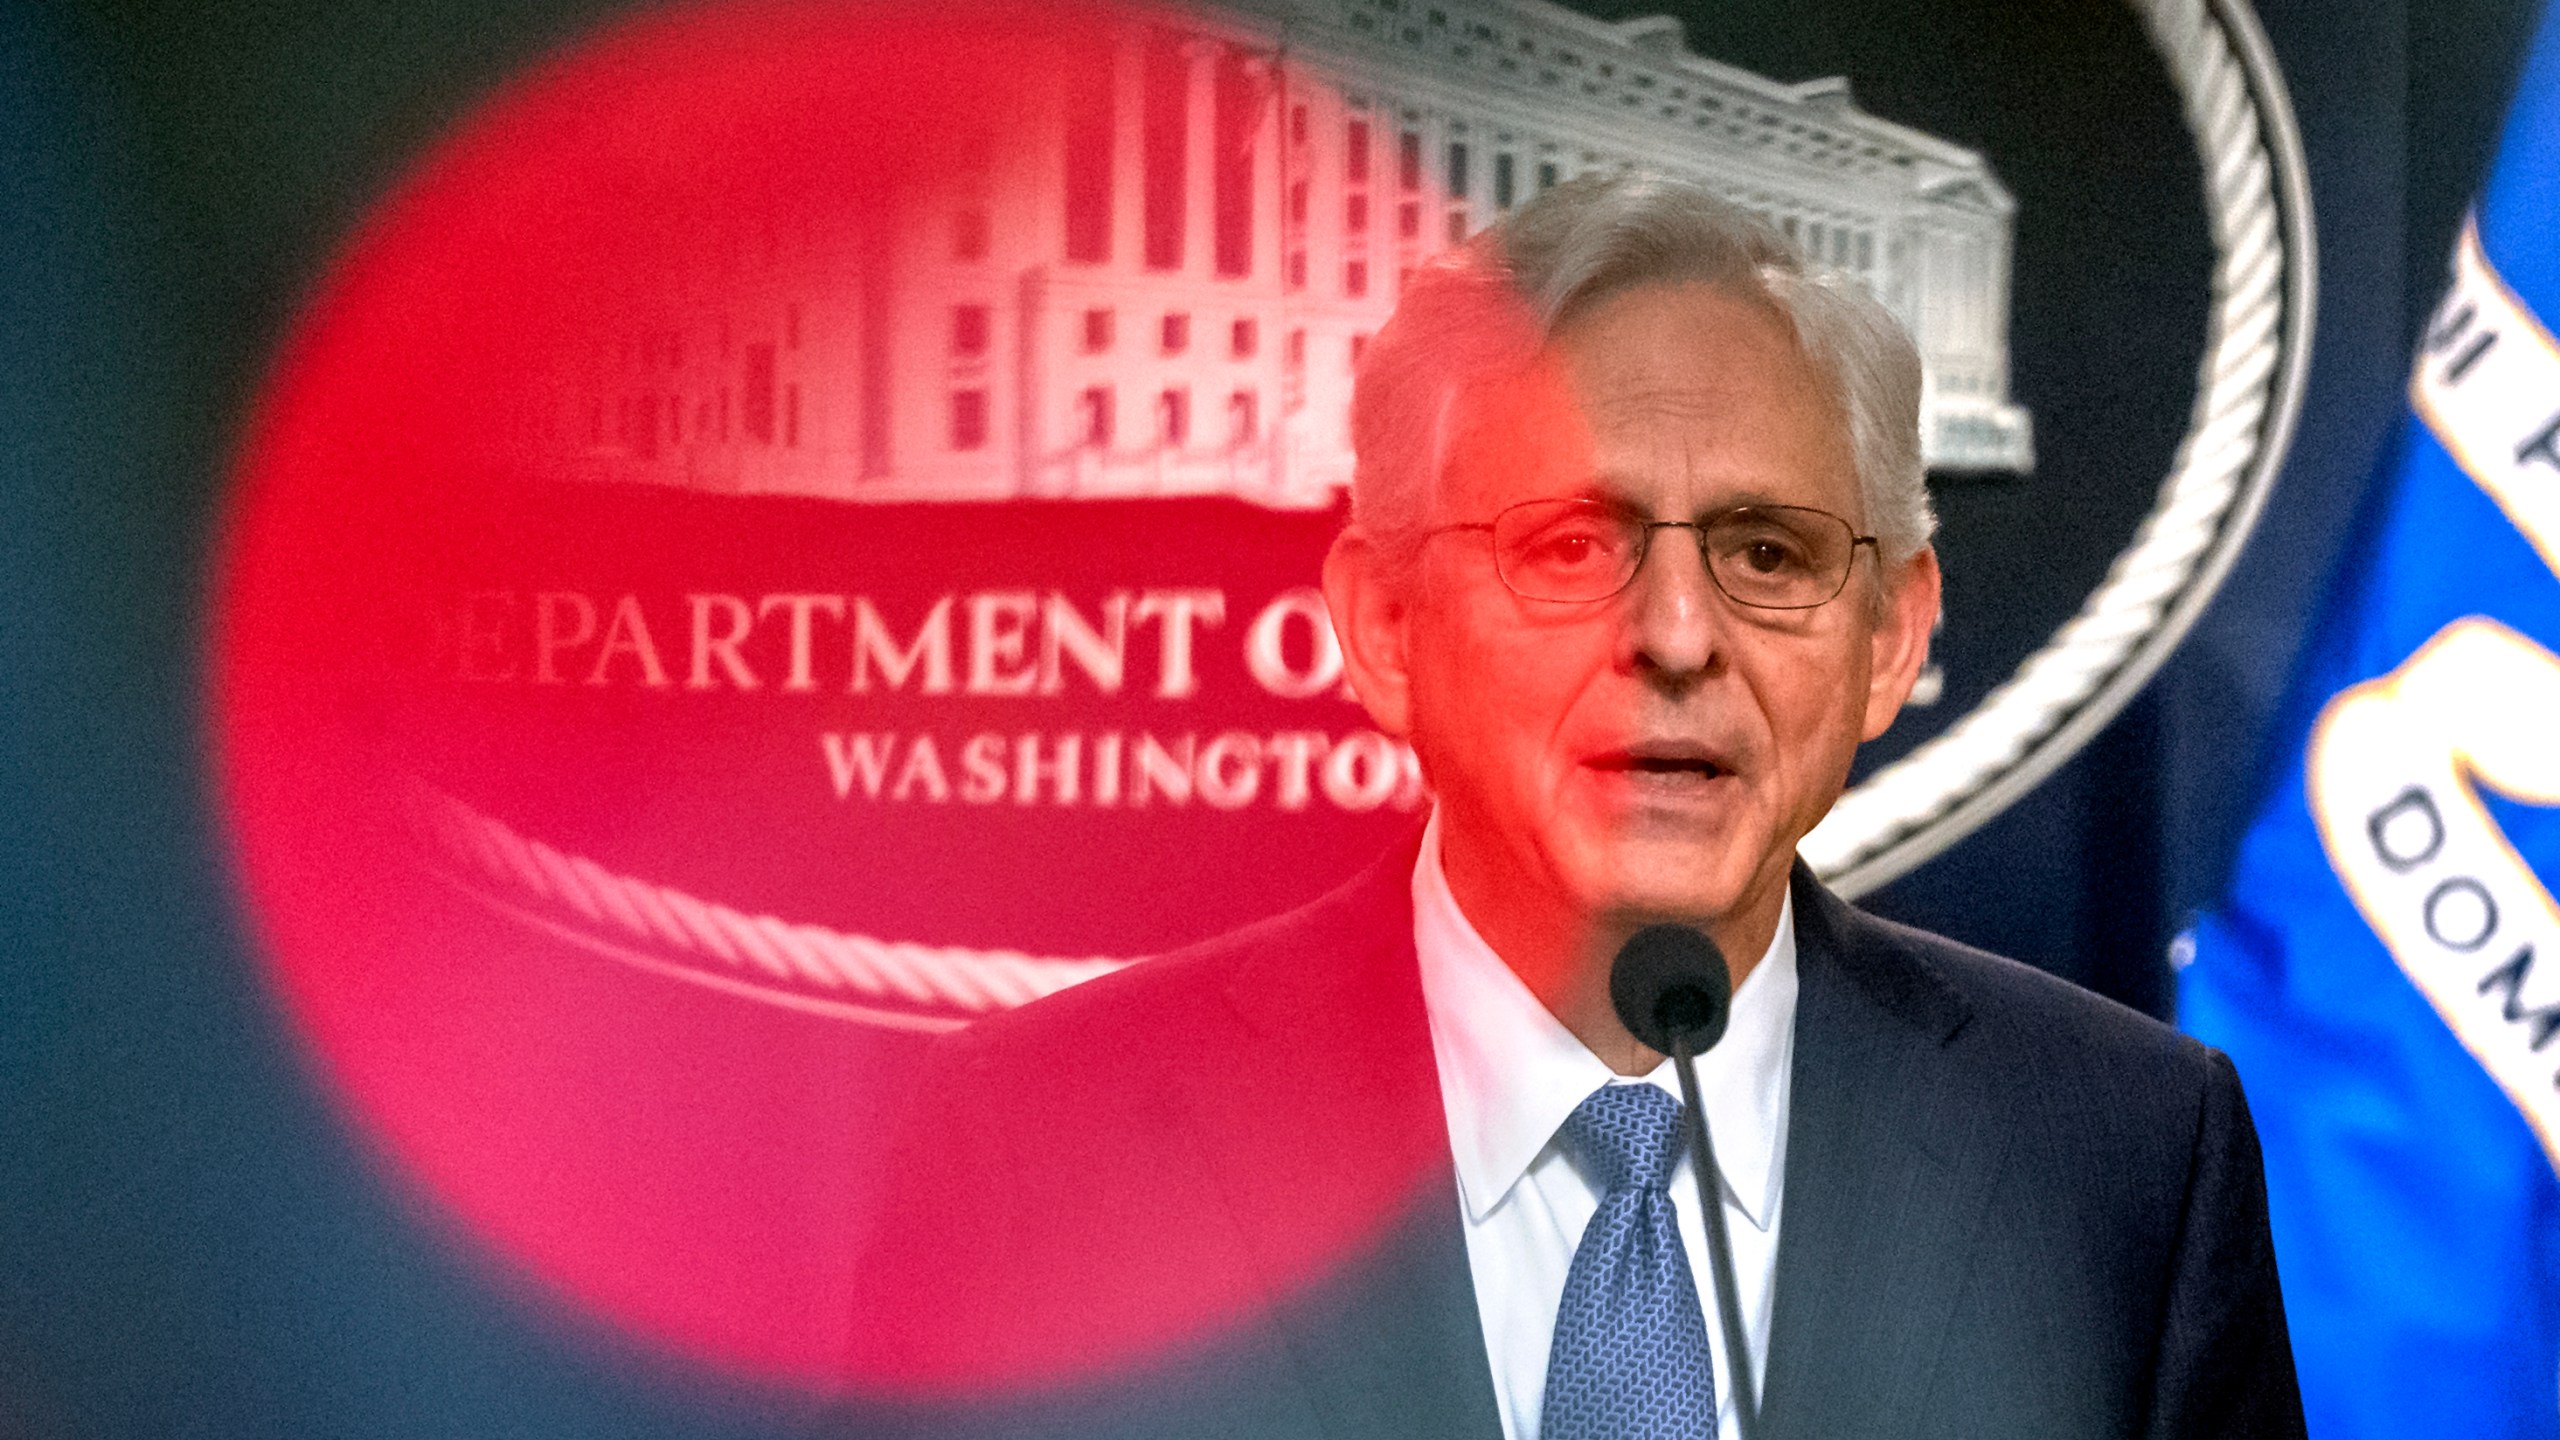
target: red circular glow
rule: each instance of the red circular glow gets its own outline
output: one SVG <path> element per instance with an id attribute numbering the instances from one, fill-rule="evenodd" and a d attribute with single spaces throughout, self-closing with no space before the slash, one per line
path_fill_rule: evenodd
<path id="1" fill-rule="evenodd" d="M 855 1234 L 899 1088 L 923 1037 L 967 1009 L 948 995 L 850 984 L 824 967 L 904 942 L 1068 960 L 1154 953 L 1315 896 L 1413 824 L 1414 776 L 1331 679 L 1322 617 L 1304 595 L 1340 511 L 1219 499 L 856 504 L 835 493 L 875 469 L 858 405 L 867 335 L 917 336 L 996 366 L 1029 352 L 968 333 L 1031 304 L 1024 273 L 990 280 L 994 321 L 896 275 L 909 248 L 989 244 L 969 235 L 1060 184 L 1041 126 L 1071 73 L 1134 21 L 1089 10 L 738 4 L 651 16 L 580 47 L 499 95 L 369 219 L 300 322 L 273 376 L 240 464 L 213 613 L 213 741 L 241 876 L 279 987 L 323 1074 L 407 1178 L 478 1241 L 595 1313 L 698 1358 L 825 1387 L 846 1379 Z M 1240 1297 L 1209 1292 L 1083 1330 L 1071 1366 L 1107 1365 L 1238 1312 Z M 986 1364 L 918 1368 L 935 1385 L 994 1385 L 1069 1365 L 1017 1347 Z M 1280 343 L 1203 317 L 1199 347 L 1239 357 Z M 1347 1222 L 1300 1240 L 1310 1258 L 1355 1240 Z M 1153 313 L 1123 320 L 1123 346 L 1158 342 Z M 969 429 L 960 399 L 911 424 Z"/>

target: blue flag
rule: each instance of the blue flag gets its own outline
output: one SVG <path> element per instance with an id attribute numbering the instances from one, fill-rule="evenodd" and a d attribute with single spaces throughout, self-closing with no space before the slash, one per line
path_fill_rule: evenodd
<path id="1" fill-rule="evenodd" d="M 2431 318 L 2409 382 L 2410 414 L 2295 681 L 2294 758 L 2253 823 L 2222 909 L 2199 923 L 2179 993 L 2182 1024 L 2235 1059 L 2262 1136 L 2282 1284 L 2313 1437 L 2560 1437 L 2560 906 L 2560 407 L 2560 7 L 2546 12 L 2489 182 L 2457 248 L 2449 294 Z"/>

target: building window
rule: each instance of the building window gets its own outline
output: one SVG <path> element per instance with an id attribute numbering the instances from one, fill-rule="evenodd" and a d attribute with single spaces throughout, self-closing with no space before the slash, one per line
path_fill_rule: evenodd
<path id="1" fill-rule="evenodd" d="M 1310 192 L 1308 182 L 1302 180 L 1293 183 L 1289 190 L 1288 212 L 1290 223 L 1304 225 L 1308 220 Z"/>
<path id="2" fill-rule="evenodd" d="M 1452 246 L 1462 244 L 1469 232 L 1470 220 L 1468 213 L 1463 209 L 1452 209 L 1447 216 L 1447 243 Z"/>
<path id="3" fill-rule="evenodd" d="M 1163 316 L 1161 324 L 1161 348 L 1164 354 L 1175 355 L 1184 352 L 1188 348 L 1190 315 L 1186 312 L 1169 312 Z"/>
<path id="4" fill-rule="evenodd" d="M 1159 29 L 1149 35 L 1144 64 L 1142 150 L 1143 167 L 1144 263 L 1150 268 L 1168 270 L 1181 268 L 1185 246 L 1186 180 L 1189 110 L 1189 63 L 1183 36 Z"/>
<path id="5" fill-rule="evenodd" d="M 800 442 L 800 387 L 795 383 L 784 386 L 784 444 L 788 447 L 797 447 Z"/>
<path id="6" fill-rule="evenodd" d="M 1242 359 L 1253 357 L 1258 347 L 1258 326 L 1255 318 L 1237 318 L 1231 323 L 1230 342 L 1230 353 L 1233 358 Z"/>
<path id="7" fill-rule="evenodd" d="M 1366 120 L 1353 120 L 1348 123 L 1346 131 L 1345 176 L 1348 183 L 1365 185 L 1370 179 L 1370 128 Z"/>
<path id="8" fill-rule="evenodd" d="M 1107 449 L 1113 441 L 1114 415 L 1113 391 L 1107 386 L 1093 386 L 1085 389 L 1079 399 L 1079 418 L 1084 444 L 1095 449 Z"/>
<path id="9" fill-rule="evenodd" d="M 1349 344 L 1350 366 L 1356 371 L 1364 356 L 1369 337 L 1365 332 L 1352 335 Z"/>
<path id="10" fill-rule="evenodd" d="M 1467 199 L 1470 183 L 1470 157 L 1467 143 L 1452 141 L 1447 148 L 1447 194 L 1452 199 Z"/>
<path id="11" fill-rule="evenodd" d="M 746 346 L 741 407 L 743 425 L 749 437 L 761 444 L 770 444 L 774 441 L 777 401 L 776 347 L 768 342 Z"/>
<path id="12" fill-rule="evenodd" d="M 1416 131 L 1402 131 L 1399 137 L 1398 165 L 1399 183 L 1402 189 L 1409 192 L 1419 192 L 1422 182 L 1422 136 Z"/>
<path id="13" fill-rule="evenodd" d="M 1496 155 L 1494 163 L 1494 200 L 1497 207 L 1507 210 L 1515 203 L 1515 159 L 1510 153 L 1501 153 Z"/>
<path id="14" fill-rule="evenodd" d="M 979 261 L 986 257 L 990 241 L 990 228 L 987 213 L 979 207 L 965 207 L 954 217 L 953 252 L 955 259 L 963 261 Z"/>
<path id="15" fill-rule="evenodd" d="M 1212 187 L 1213 255 L 1216 274 L 1230 278 L 1247 276 L 1252 270 L 1254 197 L 1253 176 L 1254 139 L 1262 115 L 1263 92 L 1244 55 L 1228 50 L 1217 59 L 1212 76 L 1213 161 Z"/>
<path id="16" fill-rule="evenodd" d="M 1345 203 L 1345 232 L 1352 235 L 1365 235 L 1368 229 L 1369 217 L 1369 196 L 1364 192 L 1347 195 Z"/>
<path id="17" fill-rule="evenodd" d="M 1419 238 L 1421 227 L 1421 205 L 1414 201 L 1406 201 L 1399 204 L 1398 219 L 1398 233 L 1401 238 L 1411 240 Z"/>
<path id="18" fill-rule="evenodd" d="M 1256 394 L 1250 390 L 1238 389 L 1229 396 L 1229 444 L 1235 448 L 1250 444 L 1257 438 L 1258 424 L 1258 408 Z"/>
<path id="19" fill-rule="evenodd" d="M 1114 342 L 1114 312 L 1108 308 L 1091 308 L 1083 311 L 1083 347 L 1086 353 L 1100 353 L 1108 351 Z"/>
<path id="20" fill-rule="evenodd" d="M 1308 107 L 1304 103 L 1293 105 L 1290 118 L 1290 139 L 1293 144 L 1304 145 L 1308 142 L 1309 119 Z"/>
<path id="21" fill-rule="evenodd" d="M 1100 263 L 1110 259 L 1114 172 L 1113 56 L 1107 46 L 1094 45 L 1077 58 L 1076 76 L 1066 87 L 1064 178 L 1066 193 L 1066 258 L 1073 262 Z"/>
<path id="22" fill-rule="evenodd" d="M 1169 447 L 1178 447 L 1188 443 L 1190 431 L 1189 391 L 1178 387 L 1164 390 L 1159 397 L 1160 434 L 1162 443 Z"/>
<path id="23" fill-rule="evenodd" d="M 961 389 L 951 393 L 951 449 L 969 451 L 983 448 L 987 439 L 987 395 L 983 389 Z"/>
<path id="24" fill-rule="evenodd" d="M 989 348 L 990 317 L 987 305 L 967 304 L 954 307 L 952 318 L 951 344 L 954 356 L 964 359 L 982 359 Z"/>
<path id="25" fill-rule="evenodd" d="M 1346 263 L 1344 277 L 1344 290 L 1348 297 L 1364 297 L 1368 291 L 1368 266 L 1365 260 L 1354 260 Z"/>
<path id="26" fill-rule="evenodd" d="M 1872 269 L 1874 261 L 1873 250 L 1873 237 L 1871 233 L 1862 231 L 1856 236 L 1856 262 L 1859 269 L 1864 270 Z"/>
<path id="27" fill-rule="evenodd" d="M 1553 188 L 1558 182 L 1558 166 L 1552 162 L 1541 162 L 1537 168 L 1537 182 L 1541 192 Z"/>
<path id="28" fill-rule="evenodd" d="M 1285 344 L 1284 355 L 1286 364 L 1293 369 L 1302 369 L 1305 363 L 1306 343 L 1306 331 L 1302 328 L 1291 329 Z"/>
<path id="29" fill-rule="evenodd" d="M 1288 257 L 1286 269 L 1287 285 L 1293 290 L 1305 289 L 1307 273 L 1307 257 L 1305 251 L 1293 251 Z"/>

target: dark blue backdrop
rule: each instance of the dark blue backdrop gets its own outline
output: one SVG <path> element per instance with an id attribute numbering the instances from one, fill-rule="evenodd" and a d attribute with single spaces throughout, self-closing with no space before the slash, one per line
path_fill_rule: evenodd
<path id="1" fill-rule="evenodd" d="M 169 1 L 79 8 L 0 6 L 0 810 L 0 1436 L 757 1435 L 785 1427 L 788 1400 L 671 1368 L 559 1313 L 463 1254 L 370 1173 L 359 1144 L 306 1081 L 244 949 L 199 771 L 197 601 L 222 462 L 268 352 L 344 230 L 411 156 L 493 84 L 614 6 L 490 0 L 360 7 L 301 0 L 214 6 Z M 2313 172 L 2322 262 L 2318 358 L 2299 440 L 2263 524 L 2221 596 L 2175 660 L 2091 747 L 2017 808 L 1872 901 L 1884 911 L 2038 963 L 2158 1012 L 2167 1003 L 2166 940 L 2221 884 L 2292 653 L 2395 410 L 2406 349 L 2483 161 L 2534 7 L 2524 0 L 2270 0 L 2261 11 L 2293 88 Z M 1798 30 L 1913 21 L 1916 5 L 1808 0 L 1786 8 Z M 1691 32 L 1709 44 L 1732 7 L 1700 5 Z"/>

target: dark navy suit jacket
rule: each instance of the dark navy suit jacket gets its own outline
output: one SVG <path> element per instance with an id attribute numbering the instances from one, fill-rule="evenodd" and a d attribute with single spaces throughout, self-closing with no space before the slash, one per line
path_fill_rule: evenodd
<path id="1" fill-rule="evenodd" d="M 869 1252 L 858 1368 L 879 1378 L 845 1424 L 867 1434 L 1500 1438 L 1412 943 L 1409 844 L 1314 905 L 973 1027 L 948 1041 L 924 1083 L 907 1153 Z M 1799 869 L 1794 881 L 1800 980 L 1781 1230 L 1760 1433 L 1767 1437 L 1944 1437 L 1948 1440 L 2299 1436 L 2303 1425 L 2269 1235 L 2259 1151 L 2236 1075 L 2225 1057 L 2147 1018 L 2032 969 L 1855 911 Z"/>

